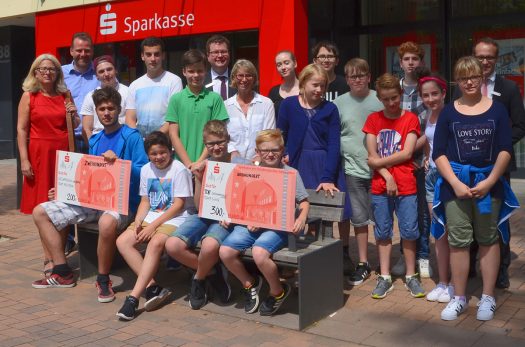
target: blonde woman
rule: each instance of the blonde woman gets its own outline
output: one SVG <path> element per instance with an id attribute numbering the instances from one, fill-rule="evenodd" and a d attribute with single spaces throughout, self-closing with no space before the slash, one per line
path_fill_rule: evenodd
<path id="1" fill-rule="evenodd" d="M 229 152 L 237 151 L 241 157 L 250 160 L 255 157 L 255 139 L 259 131 L 269 129 L 275 129 L 275 116 L 273 103 L 270 99 L 255 92 L 254 89 L 258 82 L 258 76 L 257 71 L 253 63 L 248 60 L 240 59 L 233 66 L 231 76 L 231 87 L 237 89 L 237 93 L 225 101 L 225 105 L 229 116 L 228 131 L 230 135 Z"/>

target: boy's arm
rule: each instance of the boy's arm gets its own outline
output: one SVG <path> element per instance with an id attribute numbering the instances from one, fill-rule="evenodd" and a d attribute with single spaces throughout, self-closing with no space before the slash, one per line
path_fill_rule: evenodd
<path id="1" fill-rule="evenodd" d="M 132 128 L 136 128 L 137 124 L 136 110 L 134 109 L 126 109 L 125 114 L 125 124 Z"/>
<path id="2" fill-rule="evenodd" d="M 407 136 L 405 141 L 403 150 L 395 153 L 387 157 L 381 158 L 377 155 L 376 157 L 369 158 L 368 163 L 370 167 L 374 169 L 385 168 L 389 168 L 396 165 L 403 163 L 412 159 L 417 140 L 417 136 L 415 132 L 410 132 Z"/>
<path id="3" fill-rule="evenodd" d="M 392 175 L 386 168 L 382 167 L 383 168 L 373 169 L 376 171 L 384 178 L 386 183 L 387 195 L 393 196 L 397 196 L 397 185 Z M 376 160 L 380 158 L 377 152 L 377 136 L 370 133 L 366 133 L 366 146 L 368 153 L 368 161 L 370 164 L 370 160 Z"/>
<path id="4" fill-rule="evenodd" d="M 192 163 L 180 139 L 179 134 L 179 127 L 178 123 L 169 122 L 169 135 L 173 145 L 175 151 L 181 162 L 188 168 Z"/>
<path id="5" fill-rule="evenodd" d="M 294 223 L 293 229 L 293 233 L 296 234 L 300 232 L 304 229 L 309 211 L 309 207 L 310 205 L 307 199 L 303 199 L 299 204 L 299 208 L 300 212 L 299 216 L 297 217 Z"/>
<path id="6" fill-rule="evenodd" d="M 141 196 L 141 199 L 135 216 L 135 220 L 136 228 L 138 228 L 142 223 L 146 217 L 149 211 L 150 207 L 149 197 L 147 196 Z"/>

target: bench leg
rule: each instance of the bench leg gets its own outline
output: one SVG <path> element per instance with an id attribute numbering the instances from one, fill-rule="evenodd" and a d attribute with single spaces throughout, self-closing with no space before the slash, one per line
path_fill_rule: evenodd
<path id="1" fill-rule="evenodd" d="M 97 255 L 98 233 L 88 232 L 77 232 L 78 243 L 79 263 L 80 273 L 78 278 L 83 279 L 96 275 L 98 272 L 98 260 Z"/>
<path id="2" fill-rule="evenodd" d="M 342 248 L 342 242 L 338 240 L 330 244 L 304 255 L 299 258 L 298 265 L 299 293 L 298 297 L 299 303 L 299 330 L 302 330 L 317 321 L 331 314 L 344 306 L 343 279 Z"/>

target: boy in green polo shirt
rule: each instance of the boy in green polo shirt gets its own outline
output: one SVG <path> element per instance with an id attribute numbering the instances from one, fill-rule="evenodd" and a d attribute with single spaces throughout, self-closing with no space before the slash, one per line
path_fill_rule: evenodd
<path id="1" fill-rule="evenodd" d="M 166 116 L 166 121 L 169 122 L 169 134 L 175 150 L 175 152 L 181 162 L 190 169 L 194 163 L 202 161 L 206 158 L 207 154 L 202 138 L 202 134 L 204 126 L 209 120 L 217 120 L 228 121 L 228 115 L 221 96 L 215 92 L 209 91 L 204 88 L 204 82 L 206 70 L 206 57 L 200 50 L 192 49 L 184 53 L 182 58 L 183 68 L 183 74 L 187 81 L 187 86 L 180 92 L 174 95 L 170 99 Z"/>

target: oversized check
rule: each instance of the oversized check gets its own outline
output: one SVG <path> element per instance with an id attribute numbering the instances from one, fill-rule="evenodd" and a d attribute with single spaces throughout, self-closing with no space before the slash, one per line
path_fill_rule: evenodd
<path id="1" fill-rule="evenodd" d="M 131 161 L 118 159 L 113 163 L 108 163 L 100 156 L 86 155 L 72 152 L 62 151 L 57 151 L 55 184 L 56 194 L 56 200 L 75 205 L 82 206 L 104 211 L 109 210 L 117 212 L 124 215 L 128 215 L 129 192 L 131 165 Z"/>
<path id="2" fill-rule="evenodd" d="M 295 209 L 296 171 L 271 168 L 249 165 L 245 165 L 208 161 L 203 179 L 199 211 L 199 216 L 219 221 L 224 220 L 235 223 L 277 230 L 292 231 L 294 223 Z"/>

